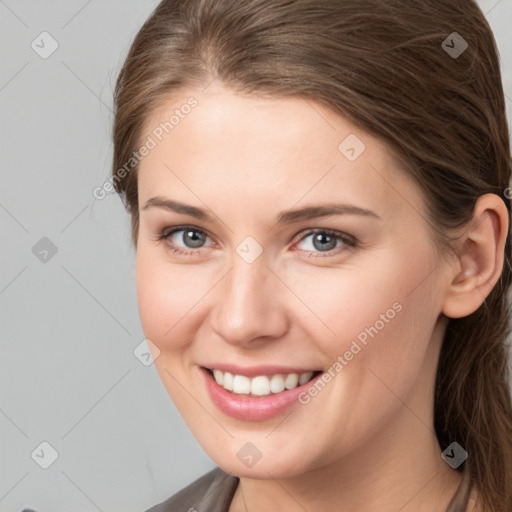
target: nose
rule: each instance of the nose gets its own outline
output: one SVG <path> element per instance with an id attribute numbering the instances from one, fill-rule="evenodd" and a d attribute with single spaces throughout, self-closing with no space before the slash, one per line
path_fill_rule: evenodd
<path id="1" fill-rule="evenodd" d="M 212 326 L 214 331 L 225 341 L 231 344 L 246 347 L 282 337 L 289 327 L 285 303 L 285 287 L 281 281 L 267 265 L 266 261 L 262 256 L 250 264 L 235 255 L 231 269 L 216 287 L 217 291 L 215 298 L 216 303 L 212 315 Z"/>

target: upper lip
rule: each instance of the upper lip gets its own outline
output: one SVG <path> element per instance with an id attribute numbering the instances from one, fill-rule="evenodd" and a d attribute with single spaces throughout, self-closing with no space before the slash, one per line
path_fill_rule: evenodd
<path id="1" fill-rule="evenodd" d="M 309 372 L 317 372 L 322 370 L 302 367 L 290 367 L 275 365 L 260 365 L 248 367 L 243 367 L 232 364 L 222 363 L 214 363 L 202 366 L 210 371 L 216 369 L 236 375 L 241 375 L 249 377 L 249 378 L 263 375 L 286 374 L 295 373 L 299 374 Z"/>

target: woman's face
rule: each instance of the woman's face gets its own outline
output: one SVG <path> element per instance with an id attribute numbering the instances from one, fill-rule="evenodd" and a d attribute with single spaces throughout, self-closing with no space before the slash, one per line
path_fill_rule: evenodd
<path id="1" fill-rule="evenodd" d="M 136 261 L 139 309 L 145 335 L 154 345 L 155 364 L 167 390 L 195 437 L 218 465 L 235 474 L 263 478 L 295 475 L 366 453 L 369 462 L 385 455 L 395 443 L 431 438 L 433 380 L 444 325 L 438 322 L 447 274 L 428 233 L 423 199 L 417 186 L 400 170 L 384 144 L 316 102 L 296 98 L 274 99 L 239 96 L 214 82 L 205 90 L 185 89 L 147 119 L 143 135 L 149 149 L 140 164 L 138 180 L 140 223 Z M 294 388 L 297 378 L 292 375 L 318 371 L 310 382 Z M 235 391 L 224 390 L 204 368 L 215 369 L 218 378 Z"/>

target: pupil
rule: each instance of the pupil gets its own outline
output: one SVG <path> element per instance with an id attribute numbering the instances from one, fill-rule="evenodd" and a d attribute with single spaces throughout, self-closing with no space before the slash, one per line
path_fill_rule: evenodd
<path id="1" fill-rule="evenodd" d="M 327 235 L 319 233 L 314 237 L 313 242 L 315 248 L 320 249 L 325 249 L 329 250 L 334 248 L 336 244 L 336 240 L 332 237 L 329 235 Z M 327 244 L 323 243 L 317 246 L 315 242 L 322 242 L 327 240 Z M 329 238 L 330 240 L 330 246 L 329 243 Z"/>
<path id="2" fill-rule="evenodd" d="M 195 248 L 200 247 L 202 242 L 203 242 L 203 235 L 191 230 L 192 231 L 187 231 L 184 235 L 185 237 L 185 235 L 191 239 L 191 243 L 192 243 L 191 247 Z"/>

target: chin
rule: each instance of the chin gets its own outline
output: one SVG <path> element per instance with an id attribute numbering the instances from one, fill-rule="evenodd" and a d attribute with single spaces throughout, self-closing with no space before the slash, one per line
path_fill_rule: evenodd
<path id="1" fill-rule="evenodd" d="M 299 460 L 281 461 L 276 461 L 274 456 L 270 456 L 265 461 L 263 457 L 250 468 L 245 464 L 237 459 L 233 460 L 225 460 L 213 459 L 216 464 L 224 471 L 238 477 L 265 480 L 276 478 L 286 478 L 295 477 L 308 471 L 308 468 L 304 464 L 304 459 L 299 466 Z"/>

